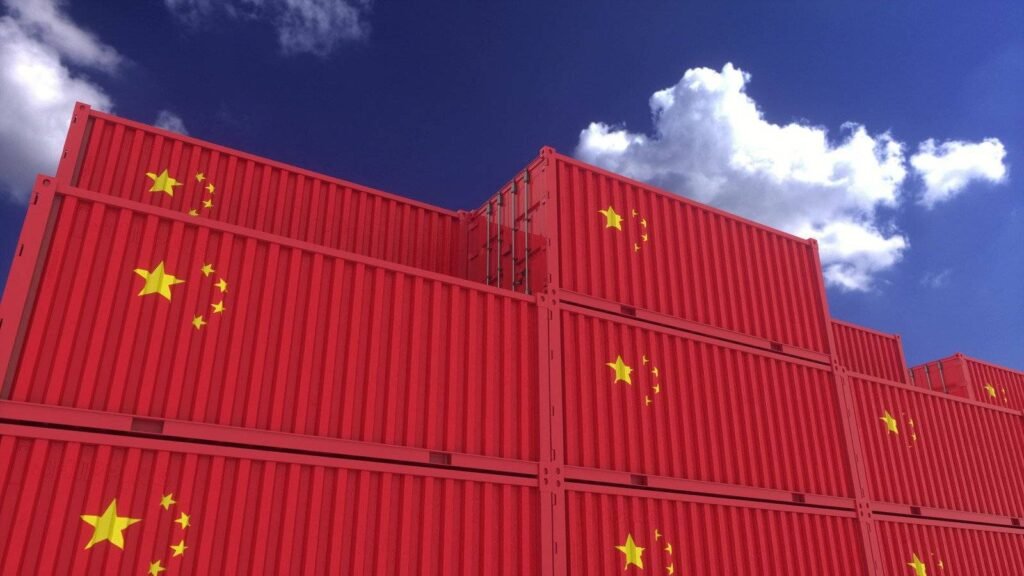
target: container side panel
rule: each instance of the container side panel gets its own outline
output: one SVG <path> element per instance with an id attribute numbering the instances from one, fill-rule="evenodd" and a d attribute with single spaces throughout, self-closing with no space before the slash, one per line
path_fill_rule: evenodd
<path id="1" fill-rule="evenodd" d="M 366 263 L 228 233 L 188 222 L 65 196 L 57 216 L 52 241 L 8 399 L 90 409 L 525 460 L 537 460 L 537 310 L 532 302 Z"/>
<path id="2" fill-rule="evenodd" d="M 883 558 L 883 575 L 888 576 L 901 576 L 913 574 L 913 570 L 907 566 L 915 563 L 914 556 L 926 568 L 921 574 L 942 574 L 1024 576 L 1024 531 L 988 530 L 948 524 L 930 524 L 921 522 L 877 521 L 876 527 Z"/>
<path id="3" fill-rule="evenodd" d="M 654 330 L 638 322 L 623 322 L 606 315 L 565 311 L 562 316 L 566 461 L 570 465 L 824 495 L 852 496 L 850 465 L 845 452 L 836 391 L 831 371 L 823 366 L 789 361 L 777 356 L 666 330 Z"/>
<path id="4" fill-rule="evenodd" d="M 461 274 L 462 264 L 455 261 L 462 239 L 459 218 L 455 214 L 361 186 L 148 127 L 102 113 L 90 112 L 91 125 L 76 180 L 65 184 L 191 214 L 200 220 L 207 218 L 444 274 Z"/>
<path id="5" fill-rule="evenodd" d="M 836 349 L 835 354 L 839 363 L 849 371 L 899 383 L 905 383 L 907 378 L 907 368 L 902 354 L 898 336 L 890 334 L 885 334 L 844 322 L 833 321 L 832 326 Z"/>
<path id="6" fill-rule="evenodd" d="M 575 292 L 815 352 L 828 353 L 828 320 L 820 289 L 821 271 L 811 243 L 760 227 L 696 203 L 560 158 L 557 163 L 558 175 L 560 274 L 561 287 Z"/>
<path id="7" fill-rule="evenodd" d="M 0 452 L 6 464 L 0 472 L 0 574 L 147 574 L 155 564 L 170 574 L 466 574 L 539 574 L 539 499 L 536 487 L 354 468 L 336 463 L 314 465 L 168 449 L 155 449 L 7 435 L 0 437 Z"/>
<path id="8" fill-rule="evenodd" d="M 1005 411 L 988 409 L 973 403 L 911 388 L 868 381 L 851 376 L 871 500 L 883 502 L 1014 517 L 1024 517 L 1024 494 L 1021 490 L 1021 480 L 1024 476 L 1024 439 L 1020 417 Z"/>
<path id="9" fill-rule="evenodd" d="M 570 575 L 614 574 L 682 574 L 690 576 L 730 576 L 739 574 L 860 576 L 868 574 L 858 527 L 854 518 L 741 506 L 578 491 L 569 491 L 567 495 Z"/>
<path id="10" fill-rule="evenodd" d="M 971 384 L 974 388 L 976 398 L 988 403 L 1016 410 L 1024 410 L 1024 372 L 1014 370 L 968 358 L 964 358 L 968 372 Z"/>

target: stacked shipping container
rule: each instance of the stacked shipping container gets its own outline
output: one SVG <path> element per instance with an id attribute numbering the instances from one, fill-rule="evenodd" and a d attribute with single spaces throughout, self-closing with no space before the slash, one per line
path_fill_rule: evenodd
<path id="1" fill-rule="evenodd" d="M 82 570 L 142 573 L 603 574 L 654 572 L 668 574 L 921 574 L 946 568 L 1024 575 L 1019 562 L 991 560 L 968 546 L 1019 546 L 1024 505 L 1019 492 L 1024 436 L 1010 390 L 1024 390 L 1019 374 L 978 363 L 961 366 L 963 399 L 909 385 L 899 338 L 829 319 L 816 245 L 578 162 L 547 149 L 476 212 L 453 213 L 103 114 L 78 104 L 57 177 L 38 180 L 0 312 L 0 457 L 0 564 L 4 573 L 63 573 Z M 969 394 L 972 378 L 1006 392 L 1002 405 Z"/>

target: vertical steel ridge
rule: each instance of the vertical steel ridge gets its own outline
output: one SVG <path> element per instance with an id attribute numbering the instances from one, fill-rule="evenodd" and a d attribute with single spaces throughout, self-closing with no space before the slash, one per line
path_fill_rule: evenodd
<path id="1" fill-rule="evenodd" d="M 884 333 L 843 321 L 832 319 L 832 331 L 835 342 L 835 354 L 837 363 L 851 372 L 895 382 L 906 383 L 908 369 L 902 353 L 902 344 L 898 335 Z"/>

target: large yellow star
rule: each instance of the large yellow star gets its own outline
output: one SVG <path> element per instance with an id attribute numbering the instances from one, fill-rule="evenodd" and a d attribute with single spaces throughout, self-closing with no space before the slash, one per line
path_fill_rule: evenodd
<path id="1" fill-rule="evenodd" d="M 627 539 L 624 545 L 616 546 L 614 547 L 625 555 L 625 564 L 624 569 L 628 569 L 629 565 L 634 565 L 642 569 L 644 569 L 642 557 L 642 553 L 645 549 L 636 545 L 631 535 L 632 534 L 627 534 Z"/>
<path id="2" fill-rule="evenodd" d="M 986 383 L 984 387 L 984 388 L 988 394 L 991 398 L 996 398 L 997 396 L 997 392 L 995 387 L 990 383 Z"/>
<path id="3" fill-rule="evenodd" d="M 891 414 L 888 410 L 886 410 L 880 420 L 884 422 L 887 429 L 887 433 L 891 434 L 895 434 L 899 435 L 899 430 L 897 421 Z"/>
<path id="4" fill-rule="evenodd" d="M 164 169 L 159 175 L 151 172 L 146 174 L 146 176 L 153 180 L 153 184 L 149 191 L 150 192 L 163 192 L 170 196 L 173 196 L 173 187 L 182 185 L 178 181 L 170 176 L 167 169 Z"/>
<path id="5" fill-rule="evenodd" d="M 615 383 L 622 381 L 630 385 L 632 384 L 630 375 L 632 371 L 632 368 L 625 364 L 620 354 L 614 362 L 607 363 L 606 365 L 615 371 Z"/>
<path id="6" fill-rule="evenodd" d="M 182 279 L 180 279 L 166 272 L 164 267 L 164 263 L 162 260 L 152 272 L 142 268 L 135 269 L 134 272 L 145 280 L 144 288 L 137 295 L 142 296 L 152 294 L 159 294 L 171 302 L 171 295 L 170 286 L 186 282 Z"/>
<path id="7" fill-rule="evenodd" d="M 118 516 L 116 499 L 113 499 L 102 515 L 81 515 L 81 519 L 95 529 L 84 549 L 89 549 L 94 545 L 103 541 L 108 541 L 115 546 L 124 549 L 124 540 L 122 531 L 133 524 L 141 521 L 138 519 Z"/>
<path id="8" fill-rule="evenodd" d="M 623 217 L 617 213 L 611 205 L 607 209 L 597 211 L 606 218 L 606 228 L 614 228 L 622 231 L 622 224 Z"/>
<path id="9" fill-rule="evenodd" d="M 927 576 L 927 567 L 921 560 L 916 553 L 912 553 L 912 561 L 909 563 L 907 565 L 913 568 L 915 572 L 915 576 Z"/>
<path id="10" fill-rule="evenodd" d="M 187 548 L 184 542 L 184 540 L 180 540 L 178 544 L 170 546 L 170 547 L 174 552 L 171 557 L 181 556 L 185 554 L 184 553 Z"/>
<path id="11" fill-rule="evenodd" d="M 160 572 L 167 570 L 162 565 L 161 561 L 157 560 L 149 565 L 148 571 L 148 575 L 153 576 L 158 576 Z"/>

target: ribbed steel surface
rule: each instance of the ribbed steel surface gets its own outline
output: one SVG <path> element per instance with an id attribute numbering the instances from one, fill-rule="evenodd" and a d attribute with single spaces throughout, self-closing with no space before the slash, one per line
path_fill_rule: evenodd
<path id="1" fill-rule="evenodd" d="M 0 574 L 145 574 L 156 561 L 170 574 L 326 574 L 465 575 L 498 574 L 521 575 L 540 573 L 539 496 L 534 480 L 350 462 L 333 459 L 4 425 L 0 427 Z M 115 501 L 119 522 L 99 520 Z"/>
<path id="2" fill-rule="evenodd" d="M 601 313 L 564 311 L 562 315 L 566 463 L 572 465 L 817 494 L 851 496 L 850 465 L 845 450 L 835 385 L 828 367 L 722 343 L 715 340 L 620 319 Z"/>
<path id="3" fill-rule="evenodd" d="M 943 359 L 912 367 L 908 372 L 911 384 L 920 388 L 966 398 L 975 397 L 974 388 L 969 382 L 969 375 L 964 364 L 957 355 Z"/>
<path id="4" fill-rule="evenodd" d="M 1024 576 L 1024 531 L 917 521 L 876 521 L 876 528 L 883 561 L 883 575 L 888 576 L 914 576 L 912 566 L 915 555 L 926 571 L 919 573 L 929 576 L 980 576 L 985 575 Z"/>
<path id="5" fill-rule="evenodd" d="M 380 264 L 335 251 L 272 242 L 235 227 L 230 231 L 135 204 L 110 205 L 104 196 L 58 194 L 57 214 L 19 357 L 12 361 L 13 378 L 5 388 L 4 399 L 426 448 L 434 450 L 529 460 L 538 459 L 537 306 L 527 298 Z M 142 295 L 161 264 L 164 272 L 185 282 L 166 286 L 170 300 L 155 292 Z"/>
<path id="6" fill-rule="evenodd" d="M 940 393 L 925 392 L 914 388 L 869 381 L 851 376 L 870 499 L 875 501 L 1024 518 L 1024 493 L 1021 489 L 1024 476 L 1024 427 L 1019 414 L 1004 410 L 986 408 L 976 403 L 956 399 Z"/>
<path id="7" fill-rule="evenodd" d="M 1005 407 L 1015 410 L 1024 410 L 1024 372 L 1019 371 L 967 357 L 963 357 L 972 384 L 977 398 L 987 403 Z"/>
<path id="8" fill-rule="evenodd" d="M 850 576 L 867 574 L 858 524 L 852 514 L 819 512 L 736 503 L 726 504 L 698 498 L 625 491 L 620 494 L 605 488 L 581 489 L 567 491 L 569 575 L 622 574 L 671 574 L 689 576 L 729 576 L 743 574 L 776 575 L 815 575 Z M 626 551 L 631 551 L 643 566 L 630 561 Z"/>
<path id="9" fill-rule="evenodd" d="M 814 244 L 641 184 L 556 154 L 552 156 L 557 175 L 560 288 L 820 353 L 829 353 L 827 311 L 822 288 L 822 275 Z M 621 218 L 618 227 L 610 227 L 609 207 Z"/>
<path id="10" fill-rule="evenodd" d="M 907 382 L 907 368 L 903 355 L 902 347 L 899 337 L 894 334 L 886 334 L 850 323 L 834 320 L 832 326 L 835 348 L 835 355 L 840 365 L 853 372 L 891 381 L 903 383 Z"/>
<path id="11" fill-rule="evenodd" d="M 72 148 L 62 162 L 60 182 L 185 213 L 195 209 L 199 218 L 207 218 L 437 272 L 463 275 L 464 255 L 459 251 L 464 242 L 457 214 L 414 201 L 130 121 L 86 108 L 77 110 L 75 120 L 87 126 L 80 132 L 84 142 L 74 142 L 75 124 L 69 144 Z M 147 174 L 159 175 L 164 171 L 182 185 L 170 187 L 174 195 L 149 191 L 156 184 Z M 203 201 L 212 201 L 212 208 L 204 208 Z M 215 186 L 212 194 L 205 188 L 209 185 Z"/>

